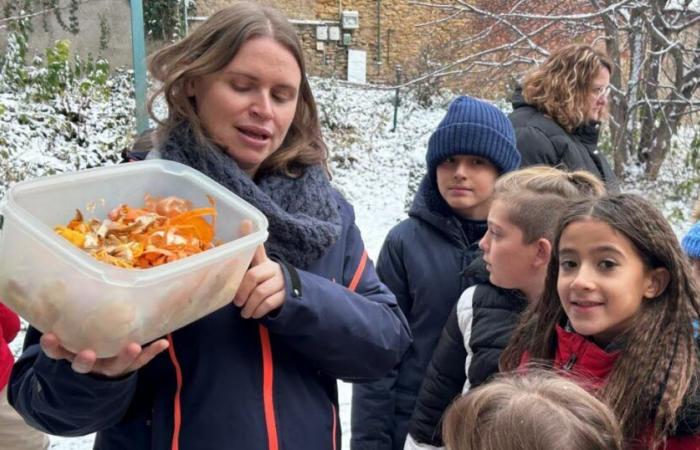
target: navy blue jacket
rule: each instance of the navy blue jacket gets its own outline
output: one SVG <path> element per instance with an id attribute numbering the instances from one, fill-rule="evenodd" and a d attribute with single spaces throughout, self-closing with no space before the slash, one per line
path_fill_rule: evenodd
<path id="1" fill-rule="evenodd" d="M 287 295 L 282 307 L 260 320 L 242 320 L 239 308 L 231 304 L 169 335 L 171 347 L 138 371 L 118 379 L 74 373 L 68 362 L 49 359 L 37 345 L 39 333 L 31 329 L 22 355 L 14 367 L 9 388 L 10 402 L 31 426 L 52 434 L 72 437 L 97 432 L 95 449 L 171 450 L 175 440 L 182 450 L 219 450 L 229 448 L 252 450 L 327 450 L 341 447 L 336 379 L 359 381 L 383 376 L 397 364 L 410 342 L 410 332 L 393 295 L 379 280 L 364 248 L 351 206 L 337 193 L 343 224 L 342 234 L 335 244 L 306 271 L 284 267 Z M 291 287 L 296 272 L 300 295 L 293 295 Z"/>
<path id="2" fill-rule="evenodd" d="M 402 449 L 420 386 L 444 325 L 450 312 L 462 293 L 472 282 L 461 273 L 467 268 L 478 251 L 478 241 L 486 230 L 485 221 L 475 222 L 472 232 L 467 236 L 461 223 L 449 210 L 428 181 L 424 179 L 415 198 L 408 218 L 397 225 L 389 232 L 379 256 L 377 266 L 379 277 L 393 292 L 410 325 L 414 340 L 401 362 L 388 376 L 371 383 L 355 384 L 353 388 L 351 449 L 355 450 Z"/>

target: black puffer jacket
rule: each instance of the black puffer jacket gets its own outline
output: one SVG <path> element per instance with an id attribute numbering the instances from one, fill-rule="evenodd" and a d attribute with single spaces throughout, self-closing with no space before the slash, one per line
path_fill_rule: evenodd
<path id="1" fill-rule="evenodd" d="M 479 256 L 469 267 L 466 274 L 481 283 L 467 289 L 462 295 L 449 317 L 427 370 L 409 426 L 409 439 L 405 448 L 416 448 L 415 443 L 442 446 L 440 427 L 443 414 L 451 402 L 462 393 L 485 382 L 498 371 L 498 361 L 501 353 L 506 346 L 521 314 L 527 304 L 526 299 L 516 291 L 499 288 L 490 283 L 483 259 Z"/>
<path id="2" fill-rule="evenodd" d="M 375 382 L 353 385 L 351 450 L 402 450 L 408 430 L 408 424 L 422 380 L 447 318 L 461 294 L 472 283 L 462 274 L 478 253 L 478 241 L 486 230 L 486 221 L 462 222 L 454 216 L 431 184 L 424 179 L 407 218 L 389 232 L 377 261 L 377 272 L 380 278 L 396 296 L 398 303 L 409 322 L 414 340 L 400 363 L 391 374 Z"/>
<path id="3" fill-rule="evenodd" d="M 619 192 L 617 179 L 603 154 L 597 148 L 599 133 L 599 124 L 590 124 L 579 127 L 571 133 L 567 133 L 558 123 L 538 110 L 523 99 L 520 88 L 513 94 L 512 102 L 513 110 L 509 117 L 514 128 L 517 146 L 522 158 L 521 167 L 540 164 L 572 170 L 587 170 L 595 175 L 604 182 L 609 192 Z"/>

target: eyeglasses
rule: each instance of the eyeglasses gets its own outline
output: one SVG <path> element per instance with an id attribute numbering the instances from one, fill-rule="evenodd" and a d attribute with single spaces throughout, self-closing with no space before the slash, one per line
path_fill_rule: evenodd
<path id="1" fill-rule="evenodd" d="M 611 85 L 607 85 L 603 87 L 592 88 L 591 91 L 597 101 L 604 97 L 608 97 L 611 91 Z"/>

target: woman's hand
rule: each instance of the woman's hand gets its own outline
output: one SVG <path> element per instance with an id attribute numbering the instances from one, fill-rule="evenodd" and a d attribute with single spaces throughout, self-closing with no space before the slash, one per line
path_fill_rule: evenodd
<path id="1" fill-rule="evenodd" d="M 93 350 L 87 349 L 81 351 L 76 354 L 69 351 L 62 346 L 57 336 L 52 333 L 45 333 L 40 340 L 41 348 L 49 358 L 57 360 L 65 359 L 69 361 L 73 370 L 78 373 L 84 374 L 89 373 L 103 375 L 109 377 L 118 377 L 137 370 L 145 365 L 160 353 L 168 348 L 169 344 L 166 339 L 160 339 L 143 348 L 138 344 L 133 342 L 124 347 L 118 355 L 108 358 L 98 358 Z"/>
<path id="2" fill-rule="evenodd" d="M 249 269 L 245 274 L 233 301 L 235 305 L 242 308 L 241 316 L 246 319 L 252 318 L 258 319 L 279 308 L 283 305 L 286 296 L 284 276 L 280 265 L 267 257 L 263 246 L 261 244 L 256 250 Z"/>

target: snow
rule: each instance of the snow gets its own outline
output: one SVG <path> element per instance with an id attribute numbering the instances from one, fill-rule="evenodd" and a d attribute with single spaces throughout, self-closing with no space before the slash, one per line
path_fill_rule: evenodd
<path id="1" fill-rule="evenodd" d="M 349 86 L 337 81 L 314 79 L 312 83 L 329 149 L 333 182 L 354 206 L 357 222 L 371 257 L 376 258 L 384 238 L 390 228 L 403 219 L 424 170 L 424 158 L 428 137 L 445 112 L 447 99 L 439 98 L 428 108 L 423 108 L 403 92 L 396 131 L 392 131 L 394 91 Z M 26 178 L 114 163 L 120 150 L 131 140 L 134 127 L 132 95 L 127 74 L 119 73 L 111 83 L 112 97 L 106 102 L 93 102 L 78 111 L 84 121 L 73 124 L 66 115 L 56 113 L 65 99 L 46 104 L 33 104 L 16 92 L 0 92 L 0 197 L 11 183 Z M 674 151 L 662 169 L 658 183 L 642 183 L 639 167 L 628 167 L 625 189 L 642 192 L 656 202 L 671 220 L 679 234 L 687 229 L 690 208 L 697 195 L 697 171 L 687 161 L 687 154 L 695 135 L 695 129 L 683 129 L 674 139 Z M 350 384 L 340 383 L 341 425 L 344 431 L 344 447 L 349 449 Z M 92 436 L 80 438 L 52 438 L 52 450 L 79 450 L 92 448 Z M 11 346 L 17 355 L 22 341 L 20 336 Z M 510 108 L 500 101 L 499 108 Z"/>

